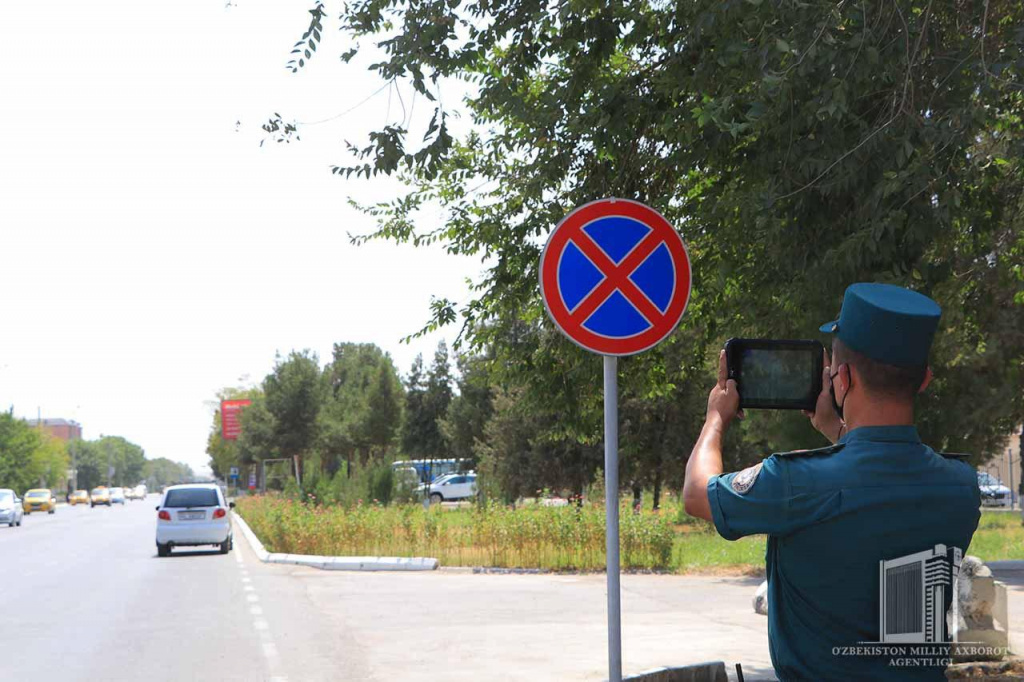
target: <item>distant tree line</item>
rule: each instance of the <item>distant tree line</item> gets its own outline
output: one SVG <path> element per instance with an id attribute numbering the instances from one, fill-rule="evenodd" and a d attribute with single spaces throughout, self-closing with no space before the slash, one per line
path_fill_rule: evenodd
<path id="1" fill-rule="evenodd" d="M 145 482 L 152 488 L 173 483 L 192 481 L 195 473 L 186 465 L 165 459 L 147 460 L 142 447 L 119 436 L 105 436 L 95 440 L 73 440 L 65 442 L 13 415 L 13 410 L 0 413 L 0 488 L 11 488 L 20 494 L 33 487 L 43 487 L 63 490 L 68 483 L 69 470 L 76 469 L 78 488 L 91 489 L 99 485 L 132 486 Z M 114 473 L 108 476 L 111 467 Z"/>

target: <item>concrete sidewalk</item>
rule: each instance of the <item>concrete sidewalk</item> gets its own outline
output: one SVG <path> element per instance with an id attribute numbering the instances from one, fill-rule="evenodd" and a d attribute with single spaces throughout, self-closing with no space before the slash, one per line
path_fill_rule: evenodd
<path id="1" fill-rule="evenodd" d="M 600 681 L 608 678 L 605 575 L 475 575 L 464 570 L 443 569 L 428 573 L 395 574 L 326 572 L 303 567 L 265 566 L 268 571 L 289 571 L 289 577 L 301 581 L 312 604 L 354 638 L 374 675 L 383 679 L 436 680 L 439 662 L 446 661 L 443 678 L 454 681 L 521 680 Z M 753 612 L 751 601 L 760 579 L 627 574 L 622 577 L 623 671 L 626 676 L 660 667 L 724 660 L 733 680 L 735 662 L 742 663 L 746 680 L 774 680 L 768 652 L 767 619 Z"/>

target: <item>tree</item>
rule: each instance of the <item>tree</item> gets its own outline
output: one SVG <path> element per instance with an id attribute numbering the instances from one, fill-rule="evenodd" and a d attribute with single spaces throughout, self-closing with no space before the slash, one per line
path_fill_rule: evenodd
<path id="1" fill-rule="evenodd" d="M 685 235 L 694 267 L 694 298 L 679 333 L 703 350 L 703 375 L 710 376 L 718 347 L 729 336 L 805 336 L 836 313 L 845 286 L 855 281 L 881 281 L 909 286 L 935 298 L 946 312 L 932 358 L 937 378 L 921 402 L 921 434 L 936 447 L 992 455 L 1024 416 L 1024 395 L 1019 390 L 1024 362 L 1024 73 L 1024 6 L 1016 2 L 934 3 L 921 0 L 851 3 L 816 0 L 771 2 L 603 3 L 586 6 L 435 0 L 410 5 L 361 0 L 346 5 L 339 20 L 353 40 L 373 40 L 385 55 L 372 66 L 393 88 L 405 83 L 433 105 L 424 145 L 407 147 L 407 128 L 386 121 L 352 164 L 332 169 L 343 176 L 399 173 L 410 187 L 406 195 L 365 209 L 379 219 L 379 230 L 359 238 L 442 244 L 452 254 L 486 255 L 490 266 L 469 302 L 435 301 L 426 330 L 461 319 L 474 348 L 501 343 L 521 321 L 547 327 L 536 286 L 540 240 L 570 209 L 597 197 L 618 196 L 644 201 L 662 212 Z M 474 126 L 454 136 L 440 92 L 447 79 L 463 79 L 474 86 L 465 101 Z M 774 435 L 805 438 L 784 448 L 822 443 L 791 416 L 767 415 L 756 419 Z M 566 430 L 585 443 L 597 433 L 589 406 Z M 513 371 L 532 365 L 530 357 L 505 347 L 503 361 Z M 420 220 L 420 208 L 440 207 L 446 217 L 441 225 Z M 575 366 L 579 351 L 563 343 L 553 353 Z M 653 373 L 669 383 L 673 367 L 660 366 Z M 766 433 L 741 432 L 760 447 Z M 312 25 L 305 40 L 315 46 L 320 32 Z M 687 420 L 704 408 L 688 404 Z M 523 378 L 550 386 L 549 377 Z M 624 384 L 635 379 L 623 367 Z M 593 396 L 578 399 L 594 408 Z"/>
<path id="2" fill-rule="evenodd" d="M 386 362 L 382 362 L 378 365 L 376 379 L 370 389 L 367 401 L 368 407 L 364 430 L 366 440 L 371 450 L 371 457 L 374 450 L 381 452 L 386 451 L 396 439 L 401 421 L 402 397 L 401 386 L 394 367 L 388 357 Z"/>
<path id="3" fill-rule="evenodd" d="M 146 460 L 143 469 L 143 476 L 150 490 L 159 490 L 164 486 L 190 482 L 195 479 L 194 473 L 188 465 L 165 458 L 159 458 L 151 460 Z"/>
<path id="4" fill-rule="evenodd" d="M 38 485 L 38 473 L 32 470 L 33 456 L 40 444 L 40 437 L 38 432 L 27 425 L 24 421 L 13 416 L 13 410 L 0 413 L 0 487 L 13 489 L 19 494 L 32 487 Z"/>
<path id="5" fill-rule="evenodd" d="M 493 391 L 490 373 L 488 369 L 489 358 L 461 353 L 456 356 L 459 377 L 457 383 L 458 393 L 452 399 L 446 414 L 439 425 L 445 441 L 447 451 L 456 459 L 475 460 L 476 442 L 484 436 L 484 429 L 493 412 Z"/>
<path id="6" fill-rule="evenodd" d="M 70 462 L 67 445 L 64 441 L 45 432 L 39 431 L 37 445 L 32 455 L 29 471 L 31 476 L 37 485 L 49 488 L 63 488 Z"/>
<path id="7" fill-rule="evenodd" d="M 354 454 L 362 461 L 386 452 L 395 439 L 401 420 L 401 383 L 391 357 L 374 344 L 339 343 L 334 346 L 333 361 L 324 369 L 327 397 L 320 419 L 322 456 L 327 472 L 334 474 L 340 457 L 351 463 Z"/>
<path id="8" fill-rule="evenodd" d="M 210 467 L 215 477 L 225 479 L 229 476 L 231 467 L 243 465 L 243 456 L 237 440 L 224 440 L 222 436 L 222 417 L 220 409 L 221 401 L 245 399 L 254 400 L 260 393 L 259 389 L 251 388 L 227 387 L 218 392 L 210 431 L 208 435 L 206 452 L 210 457 Z M 241 411 L 244 415 L 246 407 Z"/>
<path id="9" fill-rule="evenodd" d="M 453 398 L 451 370 L 446 343 L 442 340 L 438 345 L 429 371 L 426 378 L 423 400 L 423 414 L 421 418 L 423 429 L 420 435 L 423 440 L 422 448 L 431 459 L 448 455 L 445 439 L 441 431 L 441 420 L 446 416 Z"/>
<path id="10" fill-rule="evenodd" d="M 405 382 L 405 416 L 402 426 L 401 434 L 402 450 L 409 457 L 415 459 L 424 459 L 435 454 L 427 450 L 425 445 L 429 437 L 430 425 L 430 415 L 425 405 L 426 389 L 425 380 L 423 374 L 423 357 L 419 353 L 415 358 Z"/>

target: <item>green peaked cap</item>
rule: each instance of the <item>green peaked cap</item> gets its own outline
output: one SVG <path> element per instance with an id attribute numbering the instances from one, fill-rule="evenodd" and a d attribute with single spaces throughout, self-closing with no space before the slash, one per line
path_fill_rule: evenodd
<path id="1" fill-rule="evenodd" d="M 835 334 L 847 347 L 881 363 L 899 366 L 917 366 L 927 364 L 930 347 L 941 315 L 941 308 L 934 300 L 920 293 L 898 286 L 876 283 L 857 283 L 847 287 L 839 318 L 821 326 L 819 331 Z"/>

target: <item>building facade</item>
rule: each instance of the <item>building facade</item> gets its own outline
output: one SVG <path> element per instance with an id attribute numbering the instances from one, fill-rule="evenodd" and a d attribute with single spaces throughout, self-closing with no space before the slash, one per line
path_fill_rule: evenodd
<path id="1" fill-rule="evenodd" d="M 28 425 L 34 428 L 38 428 L 63 441 L 80 440 L 82 437 L 82 426 L 77 422 L 60 418 L 54 418 L 50 419 L 40 419 L 27 420 Z"/>

